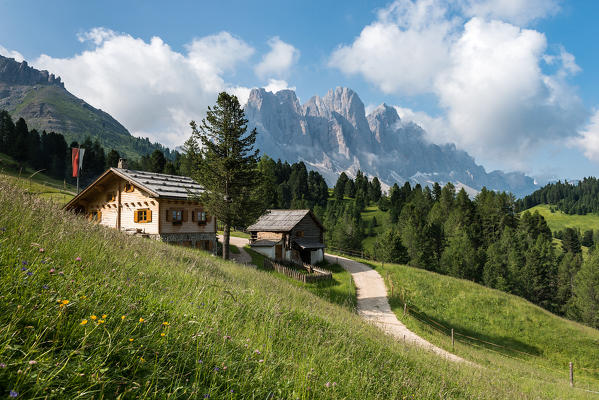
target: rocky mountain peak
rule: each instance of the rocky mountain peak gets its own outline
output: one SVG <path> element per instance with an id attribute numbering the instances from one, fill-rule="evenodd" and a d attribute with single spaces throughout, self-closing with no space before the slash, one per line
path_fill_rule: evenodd
<path id="1" fill-rule="evenodd" d="M 41 71 L 35 69 L 29 66 L 26 61 L 18 62 L 14 59 L 0 56 L 0 83 L 15 85 L 34 85 L 38 84 L 47 85 L 56 85 L 62 87 L 64 87 L 60 77 L 57 77 L 45 70 Z"/>

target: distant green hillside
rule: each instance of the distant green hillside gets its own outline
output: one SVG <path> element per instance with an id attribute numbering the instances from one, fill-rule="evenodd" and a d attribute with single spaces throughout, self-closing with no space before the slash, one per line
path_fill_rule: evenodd
<path id="1" fill-rule="evenodd" d="M 549 227 L 553 232 L 562 230 L 566 228 L 577 228 L 582 232 L 589 230 L 599 230 L 599 215 L 592 213 L 584 215 L 568 215 L 561 211 L 554 208 L 554 212 L 551 211 L 552 206 L 544 204 L 541 205 L 537 205 L 527 210 L 533 213 L 537 210 L 545 219 Z"/>
<path id="2" fill-rule="evenodd" d="M 83 100 L 76 97 L 66 90 L 60 79 L 45 71 L 40 71 L 29 66 L 24 62 L 20 63 L 12 59 L 0 56 L 0 108 L 9 111 L 15 121 L 22 116 L 30 127 L 41 131 L 62 133 L 69 144 L 73 141 L 82 142 L 87 136 L 99 140 L 100 144 L 108 150 L 114 148 L 122 155 L 136 159 L 157 149 L 163 149 L 162 145 L 150 143 L 147 139 L 132 137 L 127 129 L 107 113 L 90 105 Z"/>
<path id="3" fill-rule="evenodd" d="M 130 158 L 137 158 L 141 155 L 149 153 L 159 147 L 151 143 L 146 139 L 142 139 L 131 136 L 126 128 L 104 111 L 94 108 L 82 100 L 77 98 L 61 87 L 52 85 L 40 85 L 30 88 L 25 92 L 21 102 L 7 108 L 15 120 L 20 117 L 26 120 L 30 128 L 34 128 L 39 130 L 54 131 L 63 134 L 68 143 L 75 141 L 81 142 L 89 135 L 93 140 L 98 139 L 102 146 L 108 149 L 114 148 L 122 154 Z"/>
<path id="4" fill-rule="evenodd" d="M 128 236 L 63 212 L 48 203 L 24 193 L 0 178 L 0 294 L 0 396 L 7 397 L 11 391 L 21 398 L 212 398 L 235 399 L 271 398 L 316 399 L 464 399 L 526 399 L 587 398 L 588 393 L 570 387 L 560 378 L 532 368 L 523 375 L 492 365 L 485 367 L 449 363 L 429 352 L 398 343 L 344 307 L 332 304 L 274 275 L 220 260 L 199 251 Z"/>

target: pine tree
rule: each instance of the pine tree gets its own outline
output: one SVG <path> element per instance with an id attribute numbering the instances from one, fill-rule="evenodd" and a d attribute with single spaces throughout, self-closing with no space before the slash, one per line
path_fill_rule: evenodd
<path id="1" fill-rule="evenodd" d="M 117 167 L 118 166 L 118 162 L 120 158 L 120 154 L 115 149 L 111 149 L 108 153 L 106 157 L 106 169 L 113 167 Z"/>
<path id="2" fill-rule="evenodd" d="M 163 153 L 163 152 L 156 148 L 150 156 L 150 171 L 153 172 L 158 173 L 162 173 L 166 164 L 166 159 Z"/>
<path id="3" fill-rule="evenodd" d="M 255 129 L 247 133 L 247 120 L 236 96 L 221 92 L 214 106 L 208 108 L 206 117 L 198 128 L 194 120 L 190 123 L 193 137 L 202 144 L 201 154 L 194 177 L 206 190 L 201 196 L 201 200 L 208 211 L 222 221 L 224 226 L 223 259 L 229 259 L 229 243 L 231 226 L 246 226 L 255 221 L 263 212 L 265 208 L 263 202 L 259 199 L 260 175 L 258 168 L 258 150 L 254 149 L 257 133 Z"/>
<path id="4" fill-rule="evenodd" d="M 595 328 L 599 328 L 599 252 L 595 251 L 590 255 L 588 259 L 584 261 L 580 270 L 577 274 L 574 281 L 574 287 L 572 301 L 572 308 L 568 314 Z"/>

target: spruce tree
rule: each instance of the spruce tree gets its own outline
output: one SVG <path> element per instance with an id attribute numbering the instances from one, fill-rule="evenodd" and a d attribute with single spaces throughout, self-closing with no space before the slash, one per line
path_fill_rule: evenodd
<path id="1" fill-rule="evenodd" d="M 193 137 L 201 143 L 202 147 L 194 177 L 205 189 L 200 198 L 207 210 L 224 223 L 223 258 L 229 259 L 229 243 L 231 226 L 247 226 L 255 221 L 263 212 L 265 207 L 259 198 L 260 182 L 260 174 L 258 168 L 258 150 L 254 149 L 257 133 L 255 129 L 247 133 L 247 119 L 237 97 L 221 91 L 215 105 L 208 108 L 206 117 L 198 127 L 194 120 L 190 123 Z"/>

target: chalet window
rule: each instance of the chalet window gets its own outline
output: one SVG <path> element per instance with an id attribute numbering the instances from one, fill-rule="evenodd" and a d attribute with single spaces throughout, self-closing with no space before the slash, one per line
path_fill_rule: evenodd
<path id="1" fill-rule="evenodd" d="M 204 211 L 195 211 L 195 219 L 199 225 L 203 225 L 206 224 L 207 220 L 207 213 Z"/>
<path id="2" fill-rule="evenodd" d="M 128 183 L 126 185 L 125 183 L 124 191 L 130 193 L 130 192 L 134 192 L 134 186 L 132 184 Z"/>
<path id="3" fill-rule="evenodd" d="M 304 231 L 300 230 L 296 231 L 296 232 L 295 236 L 299 238 L 304 237 Z"/>
<path id="4" fill-rule="evenodd" d="M 177 210 L 171 210 L 171 220 L 173 223 L 174 224 L 181 224 L 183 221 L 183 210 L 179 210 L 181 209 Z"/>
<path id="5" fill-rule="evenodd" d="M 134 212 L 134 222 L 139 223 L 148 223 L 152 221 L 152 213 L 150 209 L 139 209 Z"/>
<path id="6" fill-rule="evenodd" d="M 91 211 L 88 215 L 88 219 L 93 222 L 101 222 L 101 218 L 102 214 L 101 211 L 97 211 Z"/>
<path id="7" fill-rule="evenodd" d="M 115 192 L 110 192 L 107 194 L 106 201 L 109 202 L 115 201 Z"/>

